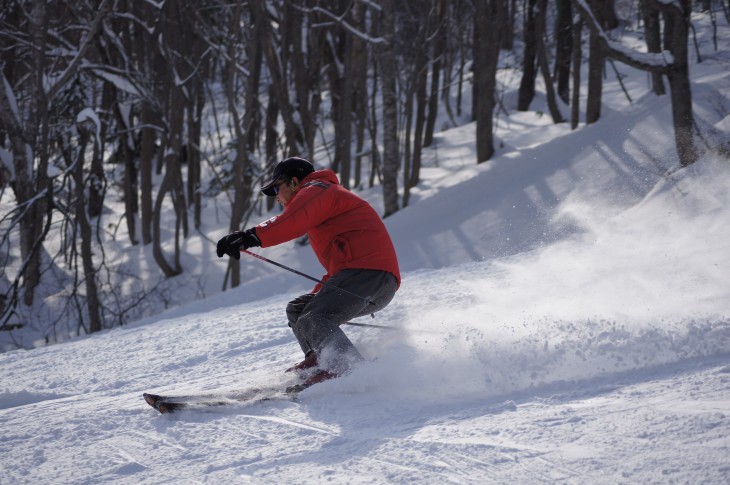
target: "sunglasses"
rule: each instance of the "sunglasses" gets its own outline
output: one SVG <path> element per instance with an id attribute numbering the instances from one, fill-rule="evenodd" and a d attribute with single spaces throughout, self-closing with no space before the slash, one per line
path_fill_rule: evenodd
<path id="1" fill-rule="evenodd" d="M 290 180 L 285 180 L 277 184 L 273 187 L 273 191 L 275 195 L 278 195 L 281 185 L 287 184 L 290 183 Z"/>

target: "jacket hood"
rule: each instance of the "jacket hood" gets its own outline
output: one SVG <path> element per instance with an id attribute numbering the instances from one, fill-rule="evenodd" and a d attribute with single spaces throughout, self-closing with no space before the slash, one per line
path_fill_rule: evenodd
<path id="1" fill-rule="evenodd" d="M 315 181 L 321 181 L 338 185 L 340 185 L 340 182 L 335 172 L 330 169 L 321 169 L 323 170 L 318 170 L 308 175 L 303 179 L 302 183 L 305 183 Z"/>

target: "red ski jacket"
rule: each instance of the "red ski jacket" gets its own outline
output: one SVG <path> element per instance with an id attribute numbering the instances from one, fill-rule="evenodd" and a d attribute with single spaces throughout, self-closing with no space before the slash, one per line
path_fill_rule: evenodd
<path id="1" fill-rule="evenodd" d="M 311 245 L 318 259 L 327 272 L 324 281 L 342 269 L 372 269 L 390 272 L 396 277 L 399 286 L 401 280 L 396 252 L 383 222 L 372 206 L 355 194 L 340 185 L 336 174 L 330 169 L 314 171 L 302 180 L 300 188 L 290 200 L 282 213 L 256 226 L 256 233 L 264 248 L 277 245 L 308 234 Z M 316 286 L 314 292 L 319 290 L 320 285 Z"/>

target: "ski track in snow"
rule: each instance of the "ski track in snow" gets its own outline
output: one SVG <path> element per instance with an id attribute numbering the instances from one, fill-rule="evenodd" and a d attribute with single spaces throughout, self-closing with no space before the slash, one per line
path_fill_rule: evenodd
<path id="1" fill-rule="evenodd" d="M 0 469 L 10 483 L 39 483 L 52 476 L 55 483 L 146 482 L 197 480 L 240 483 L 249 478 L 262 482 L 315 483 L 335 477 L 338 482 L 499 483 L 514 481 L 524 483 L 603 483 L 627 480 L 636 483 L 722 483 L 728 472 L 730 372 L 725 358 L 696 363 L 684 363 L 609 380 L 600 385 L 575 386 L 572 392 L 552 394 L 548 390 L 513 402 L 482 400 L 434 403 L 386 396 L 376 402 L 368 394 L 341 392 L 339 383 L 328 384 L 329 389 L 304 393 L 300 403 L 262 403 L 207 412 L 187 412 L 164 417 L 145 407 L 137 393 L 127 392 L 107 397 L 102 393 L 38 402 L 0 411 L 3 431 L 0 449 L 5 457 Z M 17 449 L 35 451 L 27 454 L 16 453 Z"/>
<path id="2" fill-rule="evenodd" d="M 727 322 L 678 325 L 665 336 L 652 332 L 649 347 L 640 327 L 618 331 L 612 322 L 556 322 L 531 325 L 496 349 L 488 329 L 470 329 L 469 312 L 460 312 L 461 327 L 439 332 L 440 315 L 424 318 L 418 328 L 378 335 L 357 328 L 350 332 L 368 351 L 380 355 L 348 376 L 302 392 L 299 402 L 267 402 L 161 416 L 142 401 L 141 392 L 195 392 L 286 382 L 287 376 L 271 374 L 272 367 L 282 369 L 297 355 L 293 343 L 263 316 L 286 301 L 274 299 L 263 303 L 233 306 L 206 320 L 196 315 L 135 328 L 121 329 L 66 344 L 0 355 L 4 376 L 34 376 L 25 384 L 16 379 L 0 394 L 1 452 L 0 475 L 9 483 L 74 483 L 231 482 L 236 483 L 407 482 L 430 483 L 615 483 L 724 482 L 730 469 L 727 456 L 730 445 L 730 364 Z M 406 301 L 416 305 L 424 287 L 455 269 L 425 272 L 406 293 Z M 452 303 L 471 301 L 478 305 L 480 297 L 461 288 Z M 234 328 L 239 325 L 255 329 L 256 339 Z M 177 350 L 180 335 L 186 335 L 187 349 Z M 102 363 L 87 365 L 94 356 L 106 357 Z M 386 316 L 403 311 L 396 307 L 386 310 Z M 483 277 L 492 273 L 488 265 L 482 265 Z M 469 266 L 469 273 L 476 279 L 477 268 Z M 553 336 L 546 347 L 543 332 Z"/>

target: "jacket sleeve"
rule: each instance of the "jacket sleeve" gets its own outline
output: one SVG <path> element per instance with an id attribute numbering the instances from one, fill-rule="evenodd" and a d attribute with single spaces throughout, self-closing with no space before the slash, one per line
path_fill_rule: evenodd
<path id="1" fill-rule="evenodd" d="M 283 213 L 259 224 L 256 228 L 256 233 L 264 248 L 284 243 L 302 236 L 328 218 L 334 205 L 331 200 L 332 186 L 311 185 L 303 188 L 301 192 L 292 200 Z"/>

